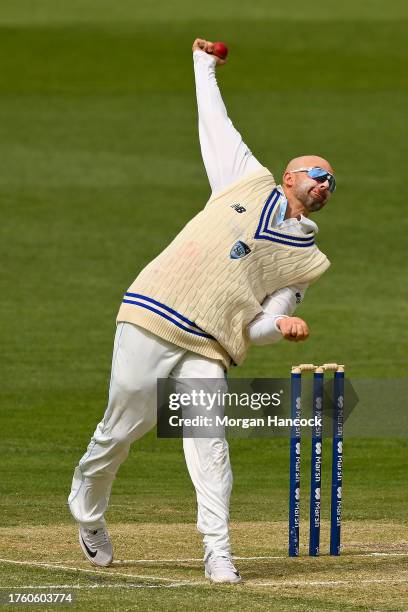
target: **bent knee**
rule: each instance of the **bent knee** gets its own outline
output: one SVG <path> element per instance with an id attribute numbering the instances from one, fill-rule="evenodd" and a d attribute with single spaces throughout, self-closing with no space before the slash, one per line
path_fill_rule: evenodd
<path id="1" fill-rule="evenodd" d="M 117 453 L 122 451 L 127 452 L 129 449 L 132 439 L 130 432 L 123 430 L 124 431 L 118 430 L 110 433 L 106 438 L 106 446 L 108 446 L 110 452 Z"/>

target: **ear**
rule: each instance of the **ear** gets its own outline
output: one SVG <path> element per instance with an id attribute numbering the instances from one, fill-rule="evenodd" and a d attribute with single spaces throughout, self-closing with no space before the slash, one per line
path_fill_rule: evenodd
<path id="1" fill-rule="evenodd" d="M 294 176 L 293 174 L 289 172 L 285 172 L 283 176 L 283 185 L 288 187 L 292 187 L 294 183 Z"/>

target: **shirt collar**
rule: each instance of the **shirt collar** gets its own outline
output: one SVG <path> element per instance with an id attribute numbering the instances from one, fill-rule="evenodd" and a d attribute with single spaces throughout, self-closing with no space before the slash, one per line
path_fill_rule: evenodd
<path id="1" fill-rule="evenodd" d="M 307 217 L 300 215 L 300 219 L 296 218 L 284 219 L 288 202 L 281 185 L 277 185 L 277 189 L 281 195 L 278 201 L 278 209 L 276 219 L 278 225 L 284 222 L 286 226 L 286 224 L 290 224 L 290 225 L 298 223 L 303 233 L 308 234 L 314 232 L 316 235 L 318 232 L 318 227 L 316 223 Z"/>

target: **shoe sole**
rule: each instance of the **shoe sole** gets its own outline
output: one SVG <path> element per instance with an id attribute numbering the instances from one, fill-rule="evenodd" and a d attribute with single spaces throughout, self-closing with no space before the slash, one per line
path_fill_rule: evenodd
<path id="1" fill-rule="evenodd" d="M 86 548 L 85 548 L 82 540 L 82 536 L 80 530 L 79 531 L 79 542 L 82 550 L 85 556 L 89 562 L 93 565 L 97 567 L 108 567 L 112 564 L 113 560 L 113 555 L 112 558 L 109 562 L 104 564 L 98 563 L 93 558 L 88 555 Z"/>

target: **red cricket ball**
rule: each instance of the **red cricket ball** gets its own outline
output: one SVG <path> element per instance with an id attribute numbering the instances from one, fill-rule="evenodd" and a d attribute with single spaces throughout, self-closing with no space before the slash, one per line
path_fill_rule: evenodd
<path id="1" fill-rule="evenodd" d="M 221 59 L 226 59 L 226 58 L 228 54 L 228 48 L 226 44 L 222 42 L 215 42 L 213 45 L 213 54 L 220 58 Z"/>

